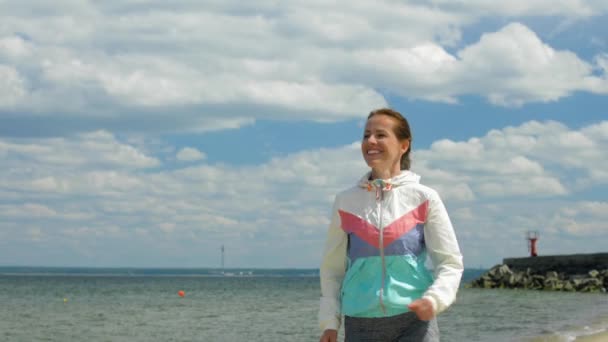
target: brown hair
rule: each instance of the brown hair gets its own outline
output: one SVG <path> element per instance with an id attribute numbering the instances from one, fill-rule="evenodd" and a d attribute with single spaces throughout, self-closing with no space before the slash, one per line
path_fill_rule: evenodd
<path id="1" fill-rule="evenodd" d="M 411 164 L 410 155 L 412 140 L 412 136 L 409 124 L 407 120 L 398 112 L 392 109 L 388 108 L 382 108 L 371 111 L 367 118 L 368 120 L 375 115 L 385 115 L 393 118 L 397 120 L 397 124 L 394 128 L 394 132 L 397 137 L 400 141 L 405 140 L 409 140 L 410 144 L 407 151 L 403 154 L 401 158 L 400 165 L 401 170 L 409 170 Z"/>

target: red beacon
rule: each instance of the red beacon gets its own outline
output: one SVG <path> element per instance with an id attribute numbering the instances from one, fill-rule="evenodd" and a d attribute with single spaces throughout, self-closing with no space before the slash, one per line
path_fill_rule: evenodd
<path id="1" fill-rule="evenodd" d="M 528 241 L 528 248 L 531 257 L 535 257 L 537 256 L 537 252 L 536 243 L 539 237 L 539 235 L 538 231 L 528 231 L 526 237 Z"/>

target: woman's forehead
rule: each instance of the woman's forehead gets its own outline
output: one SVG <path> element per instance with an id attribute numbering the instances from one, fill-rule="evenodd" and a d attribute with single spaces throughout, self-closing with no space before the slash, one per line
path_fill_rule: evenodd
<path id="1" fill-rule="evenodd" d="M 368 119 L 366 123 L 365 130 L 391 130 L 394 126 L 396 124 L 395 120 L 391 117 L 384 115 L 375 115 Z"/>

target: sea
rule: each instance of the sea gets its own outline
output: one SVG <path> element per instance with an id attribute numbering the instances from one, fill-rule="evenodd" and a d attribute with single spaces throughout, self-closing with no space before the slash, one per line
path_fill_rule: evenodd
<path id="1" fill-rule="evenodd" d="M 318 269 L 232 269 L 228 270 L 206 269 L 51 268 L 37 267 L 0 267 L 0 341 L 58 341 L 62 342 L 77 341 L 93 342 L 98 341 L 278 341 L 301 342 L 318 341 L 320 334 L 317 324 L 319 293 Z M 472 289 L 462 286 L 454 305 L 438 317 L 442 342 L 483 341 L 573 341 L 590 336 L 608 336 L 608 295 L 604 293 L 568 293 L 518 290 Z M 486 270 L 465 270 L 463 285 Z"/>

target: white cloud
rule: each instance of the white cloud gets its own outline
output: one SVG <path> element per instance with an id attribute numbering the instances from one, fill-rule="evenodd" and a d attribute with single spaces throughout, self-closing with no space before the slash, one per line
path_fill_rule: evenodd
<path id="1" fill-rule="evenodd" d="M 608 218 L 608 202 L 597 202 L 581 201 L 561 208 L 552 214 L 547 222 L 548 230 L 557 234 L 564 234 L 579 238 L 589 236 L 599 238 L 605 236 L 605 223 Z"/>
<path id="2" fill-rule="evenodd" d="M 158 225 L 160 230 L 166 233 L 172 233 L 174 230 L 175 232 L 176 227 L 175 223 L 162 223 Z"/>
<path id="3" fill-rule="evenodd" d="M 554 1 L 550 0 L 538 0 L 534 1 L 520 0 L 516 0 L 505 2 L 478 0 L 431 0 L 430 2 L 437 5 L 441 8 L 447 8 L 470 13 L 477 16 L 490 16 L 494 15 L 505 16 L 558 16 L 570 18 L 581 18 L 593 16 L 608 12 L 608 4 L 600 0 L 583 1 L 577 0 Z"/>
<path id="4" fill-rule="evenodd" d="M 566 216 L 571 217 L 582 216 L 593 217 L 597 219 L 608 219 L 608 202 L 582 202 L 571 208 L 563 208 L 562 213 Z"/>
<path id="5" fill-rule="evenodd" d="M 40 178 L 34 179 L 30 182 L 31 187 L 33 191 L 42 192 L 49 192 L 60 191 L 62 185 L 53 177 L 44 177 Z"/>
<path id="6" fill-rule="evenodd" d="M 511 179 L 504 181 L 500 181 L 500 179 L 489 179 L 482 182 L 478 185 L 477 190 L 486 197 L 503 197 L 523 195 L 532 196 L 565 195 L 568 192 L 558 179 L 543 177 L 530 177 L 523 179 Z"/>
<path id="7" fill-rule="evenodd" d="M 604 75 L 608 75 L 608 53 L 604 53 L 595 57 L 595 63 L 600 70 L 602 70 Z"/>
<path id="8" fill-rule="evenodd" d="M 490 102 L 500 105 L 521 105 L 528 102 L 544 102 L 555 101 L 578 90 L 585 90 L 594 92 L 605 93 L 601 86 L 604 82 L 597 78 L 592 76 L 592 66 L 569 51 L 558 51 L 543 43 L 537 35 L 523 24 L 513 23 L 494 33 L 487 33 L 482 36 L 479 42 L 463 49 L 458 54 L 462 61 L 457 81 L 470 80 L 469 92 L 483 94 Z M 587 85 L 593 80 L 600 84 L 592 86 Z"/>
<path id="9" fill-rule="evenodd" d="M 273 159 L 261 165 L 240 166 L 203 164 L 171 170 L 147 168 L 148 162 L 129 164 L 120 158 L 110 158 L 108 151 L 128 150 L 126 159 L 157 160 L 151 155 L 143 155 L 141 150 L 118 140 L 108 132 L 94 132 L 67 139 L 0 139 L 0 161 L 4 167 L 0 171 L 0 215 L 6 222 L 2 234 L 7 241 L 22 241 L 33 238 L 55 244 L 66 253 L 86 264 L 101 262 L 119 264 L 121 259 L 98 249 L 128 244 L 131 262 L 141 265 L 168 265 L 188 254 L 193 266 L 201 266 L 201 262 L 217 259 L 219 245 L 228 245 L 233 265 L 275 267 L 315 267 L 319 256 L 315 248 L 320 248 L 324 237 L 332 199 L 337 192 L 353 185 L 366 170 L 357 142 L 338 148 L 304 151 Z M 545 254 L 559 246 L 573 252 L 582 252 L 559 241 L 571 237 L 586 239 L 592 248 L 599 248 L 594 238 L 601 234 L 606 216 L 606 203 L 580 200 L 578 194 L 591 188 L 608 184 L 608 178 L 597 177 L 596 169 L 608 169 L 600 157 L 608 147 L 608 121 L 573 129 L 559 123 L 530 121 L 519 126 L 493 130 L 482 136 L 463 141 L 440 140 L 426 150 L 414 150 L 413 170 L 421 174 L 423 183 L 437 189 L 448 207 L 467 257 L 484 264 L 490 258 L 499 259 L 520 248 L 525 255 L 524 239 L 513 239 L 529 230 L 541 230 Z M 310 251 L 288 260 L 281 257 L 288 250 L 305 250 Z M 498 240 L 507 242 L 500 248 L 492 248 Z M 473 250 L 481 249 L 485 252 L 477 256 Z M 66 160 L 64 151 L 70 151 L 71 158 Z M 265 259 L 276 252 L 274 259 Z"/>
<path id="10" fill-rule="evenodd" d="M 38 228 L 32 228 L 27 231 L 27 233 L 29 237 L 32 241 L 39 241 L 45 237 L 45 234 Z"/>
<path id="11" fill-rule="evenodd" d="M 590 125 L 579 130 L 572 130 L 560 123 L 531 121 L 516 127 L 507 127 L 501 130 L 493 130 L 481 138 L 473 138 L 465 142 L 455 142 L 448 140 L 442 140 L 432 144 L 430 151 L 418 151 L 414 158 L 422 161 L 421 166 L 424 174 L 430 174 L 435 179 L 443 179 L 436 176 L 436 169 L 462 172 L 460 181 L 468 183 L 474 194 L 488 196 L 524 195 L 535 196 L 546 196 L 563 195 L 597 184 L 607 184 L 606 171 L 608 167 L 607 160 L 601 156 L 605 154 L 607 130 L 606 122 Z M 566 170 L 577 173 L 577 177 L 564 177 L 559 175 Z"/>
<path id="12" fill-rule="evenodd" d="M 27 56 L 31 54 L 31 44 L 18 36 L 7 36 L 9 37 L 0 38 L 0 57 L 11 58 L 11 59 L 18 58 L 22 58 Z"/>
<path id="13" fill-rule="evenodd" d="M 169 7 L 160 2 L 148 2 L 146 6 L 116 2 L 90 3 L 58 1 L 53 9 L 33 2 L 20 6 L 0 5 L 0 20 L 5 24 L 0 34 L 0 106 L 11 111 L 0 113 L 0 120 L 10 113 L 12 121 L 53 117 L 46 129 L 69 133 L 97 129 L 140 131 L 205 131 L 243 126 L 259 119 L 334 121 L 359 117 L 362 110 L 388 105 L 383 94 L 395 94 L 402 97 L 454 103 L 462 96 L 483 96 L 496 105 L 516 106 L 531 102 L 555 101 L 578 91 L 608 94 L 606 71 L 594 75 L 594 70 L 605 70 L 605 56 L 599 55 L 591 62 L 583 60 L 570 51 L 556 49 L 546 44 L 529 28 L 516 22 L 482 36 L 478 42 L 463 47 L 461 37 L 464 28 L 489 15 L 523 16 L 548 15 L 577 18 L 606 12 L 606 5 L 593 2 L 570 1 L 555 3 L 547 1 L 530 4 L 520 1 L 504 4 L 481 2 L 421 2 L 406 4 L 384 1 L 372 3 L 361 1 L 327 3 L 300 1 L 279 4 L 260 1 L 245 6 L 236 2 L 202 4 L 190 2 Z"/>
<path id="14" fill-rule="evenodd" d="M 30 138 L 0 138 L 0 236 L 7 241 L 53 242 L 65 260 L 77 260 L 88 265 L 111 264 L 126 260 L 143 265 L 170 265 L 170 260 L 195 260 L 191 266 L 200 266 L 199 260 L 217 260 L 219 245 L 226 244 L 236 265 L 315 267 L 333 194 L 353 184 L 365 170 L 357 143 L 339 148 L 304 151 L 275 158 L 262 164 L 243 166 L 161 162 L 206 160 L 205 152 L 189 147 L 178 150 L 164 142 L 146 140 L 168 133 L 236 129 L 260 120 L 309 120 L 327 122 L 361 117 L 361 113 L 387 104 L 386 95 L 456 104 L 463 96 L 483 97 L 494 105 L 509 106 L 556 101 L 577 92 L 608 94 L 608 59 L 605 53 L 583 57 L 560 45 L 551 46 L 542 35 L 521 23 L 533 17 L 557 18 L 560 32 L 570 29 L 569 23 L 608 13 L 606 1 L 434 1 L 409 3 L 353 1 L 331 2 L 221 1 L 180 3 L 107 1 L 95 3 L 66 0 L 49 3 L 36 1 L 0 2 L 0 126 L 4 135 Z M 492 130 L 485 135 L 461 141 L 438 140 L 427 150 L 414 150 L 414 170 L 423 175 L 423 182 L 437 189 L 450 209 L 469 258 L 484 259 L 519 247 L 510 241 L 491 251 L 492 240 L 506 241 L 528 229 L 542 229 L 543 241 L 554 247 L 573 248 L 560 241 L 561 236 L 587 239 L 592 247 L 604 220 L 605 202 L 581 201 L 582 193 L 608 184 L 608 121 L 574 129 L 560 123 L 531 121 L 518 126 Z M 487 18 L 506 24 L 494 32 L 477 32 L 476 22 Z M 600 31 L 585 32 L 596 48 L 602 46 Z M 123 256 L 100 248 L 109 245 L 125 251 Z M 13 255 L 34 264 L 34 258 L 16 251 Z M 290 250 L 306 251 L 291 258 L 285 257 Z M 38 134 L 54 138 L 31 138 Z"/>
<path id="15" fill-rule="evenodd" d="M 193 161 L 202 160 L 206 159 L 206 154 L 200 151 L 195 148 L 188 147 L 184 147 L 186 148 L 183 148 L 178 152 L 176 156 L 177 160 L 182 161 Z"/>
<path id="16" fill-rule="evenodd" d="M 13 67 L 0 64 L 0 110 L 3 108 L 9 108 L 21 102 L 26 97 L 25 81 Z"/>
<path id="17" fill-rule="evenodd" d="M 130 145 L 124 144 L 117 140 L 112 133 L 104 131 L 98 131 L 80 134 L 74 139 L 60 138 L 53 138 L 40 140 L 32 139 L 23 139 L 12 142 L 0 142 L 0 149 L 5 154 L 23 155 L 24 164 L 28 165 L 43 164 L 48 167 L 57 167 L 62 168 L 67 166 L 78 167 L 104 165 L 119 169 L 139 169 L 157 167 L 161 163 L 155 158 L 149 157 Z"/>
<path id="18" fill-rule="evenodd" d="M 39 204 L 35 203 L 25 203 L 21 205 L 4 205 L 0 206 L 0 211 L 1 215 L 5 217 L 16 218 L 26 218 L 37 217 L 35 218 L 53 217 L 57 216 L 58 213 L 54 210 L 44 205 Z"/>

